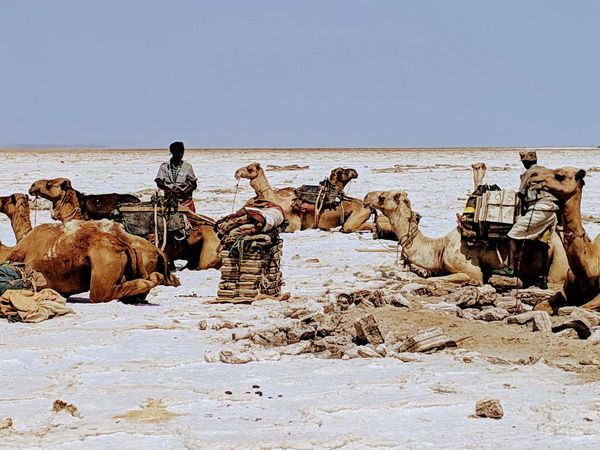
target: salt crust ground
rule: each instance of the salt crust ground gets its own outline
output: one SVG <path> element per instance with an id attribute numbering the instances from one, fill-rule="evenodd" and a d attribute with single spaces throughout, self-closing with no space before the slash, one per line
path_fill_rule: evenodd
<path id="1" fill-rule="evenodd" d="M 598 448 L 600 444 L 600 382 L 545 364 L 491 364 L 471 349 L 416 356 L 413 362 L 385 359 L 324 360 L 310 356 L 282 356 L 276 351 L 262 353 L 263 360 L 241 365 L 206 362 L 205 355 L 234 347 L 229 329 L 213 330 L 210 326 L 227 320 L 251 329 L 276 321 L 285 304 L 264 300 L 251 306 L 206 304 L 215 294 L 219 273 L 214 271 L 180 273 L 183 285 L 178 288 L 157 287 L 149 296 L 150 306 L 128 306 L 115 302 L 99 305 L 73 303 L 77 314 L 34 325 L 0 323 L 0 425 L 7 416 L 13 419 L 13 430 L 0 430 L 0 445 L 6 448 L 234 448 L 380 448 L 384 447 L 421 448 Z M 449 154 L 336 152 L 330 154 L 255 152 L 242 152 L 210 154 L 190 152 L 189 158 L 202 178 L 197 199 L 207 213 L 218 217 L 231 211 L 235 185 L 231 175 L 237 167 L 254 160 L 272 164 L 309 164 L 308 171 L 268 173 L 275 185 L 296 185 L 320 180 L 336 165 L 354 166 L 361 176 L 350 191 L 359 198 L 371 189 L 403 188 L 409 192 L 415 208 L 424 214 L 424 230 L 434 236 L 452 227 L 453 212 L 459 210 L 471 185 L 469 163 L 482 160 L 493 167 L 488 180 L 506 186 L 518 181 L 518 165 L 513 154 L 453 152 Z M 319 300 L 328 291 L 386 287 L 375 279 L 377 267 L 394 265 L 394 253 L 358 253 L 356 248 L 382 249 L 367 236 L 311 231 L 285 236 L 284 275 L 293 301 Z M 73 154 L 3 153 L 3 195 L 25 191 L 31 182 L 42 177 L 67 176 L 85 192 L 136 191 L 149 188 L 161 155 L 97 152 L 73 163 Z M 559 152 L 543 155 L 549 166 L 569 164 L 590 168 L 597 160 L 599 153 Z M 476 400 L 484 398 L 499 398 L 506 414 L 500 421 L 471 418 Z M 584 213 L 599 214 L 598 182 L 591 172 L 585 192 Z M 76 405 L 82 417 L 52 412 L 52 402 L 59 398 Z M 398 164 L 415 165 L 395 174 L 374 174 L 371 170 Z M 11 232 L 3 218 L 0 233 L 3 242 L 10 243 Z M 251 194 L 242 183 L 236 205 Z M 198 330 L 198 321 L 207 320 L 208 330 Z M 598 346 L 591 347 L 590 358 L 598 358 Z M 38 213 L 38 222 L 49 220 L 46 213 Z M 593 223 L 586 227 L 595 236 Z"/>

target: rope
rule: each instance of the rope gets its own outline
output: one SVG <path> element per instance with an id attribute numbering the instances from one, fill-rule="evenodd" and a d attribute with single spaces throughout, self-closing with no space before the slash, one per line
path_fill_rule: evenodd
<path id="1" fill-rule="evenodd" d="M 159 244 L 158 239 L 159 241 L 158 230 L 158 207 L 157 202 L 154 202 L 154 209 L 153 213 L 154 219 L 154 229 L 155 243 L 154 241 L 155 247 L 157 247 L 158 249 Z"/>
<path id="2" fill-rule="evenodd" d="M 314 227 L 318 229 L 318 222 L 320 215 L 321 210 L 324 204 L 324 195 L 322 195 L 324 191 L 324 187 L 325 186 L 321 185 L 315 204 L 314 223 Z"/>
<path id="3" fill-rule="evenodd" d="M 35 228 L 37 223 L 37 204 L 38 198 L 37 194 L 34 198 L 33 204 L 34 210 L 34 215 L 33 228 Z"/>
<path id="4" fill-rule="evenodd" d="M 240 181 L 240 179 L 238 178 L 236 186 L 233 200 L 232 209 L 231 213 L 233 213 L 235 209 L 236 200 L 239 187 Z"/>

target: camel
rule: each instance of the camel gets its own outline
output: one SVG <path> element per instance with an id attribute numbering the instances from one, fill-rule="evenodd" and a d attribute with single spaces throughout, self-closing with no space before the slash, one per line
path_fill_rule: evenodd
<path id="1" fill-rule="evenodd" d="M 182 259 L 187 261 L 187 268 L 194 270 L 202 270 L 210 268 L 217 268 L 222 264 L 218 254 L 220 242 L 213 228 L 214 224 L 212 220 L 189 212 L 187 216 L 192 228 L 188 233 L 187 239 L 181 242 L 170 243 L 165 247 L 165 252 L 171 261 Z M 71 220 L 85 220 L 80 208 L 76 190 L 72 188 L 70 180 L 66 178 L 57 178 L 48 180 L 38 180 L 32 184 L 29 191 L 30 195 L 39 196 L 51 201 L 53 205 L 51 217 L 64 223 Z M 151 254 L 155 252 L 154 247 L 145 239 L 126 233 L 140 251 Z M 120 225 L 113 230 L 125 232 Z M 103 227 L 111 227 L 110 222 Z"/>
<path id="2" fill-rule="evenodd" d="M 496 249 L 492 248 L 483 250 L 477 247 L 470 247 L 462 239 L 459 229 L 455 228 L 443 237 L 435 238 L 426 237 L 419 229 L 418 216 L 412 209 L 408 194 L 402 191 L 379 191 L 367 193 L 364 200 L 365 205 L 379 210 L 389 218 L 400 242 L 404 254 L 409 262 L 430 272 L 434 275 L 433 280 L 457 282 L 475 281 L 481 284 L 491 275 L 491 270 L 500 268 L 503 264 L 499 259 Z M 549 276 L 549 282 L 561 282 L 566 275 L 567 266 L 565 258 L 560 259 L 560 253 L 552 250 L 551 244 L 550 258 L 551 264 Z M 526 284 L 537 279 L 541 265 L 538 257 L 531 260 L 522 262 L 520 276 Z M 559 245 L 560 241 L 554 233 Z"/>
<path id="3" fill-rule="evenodd" d="M 131 245 L 111 234 L 102 231 L 97 222 L 72 221 L 65 224 L 42 224 L 33 229 L 20 240 L 8 255 L 9 261 L 26 263 L 45 277 L 48 287 L 57 291 L 66 297 L 88 291 L 91 302 L 107 302 L 115 299 L 128 300 L 138 300 L 145 297 L 149 291 L 163 281 L 163 275 L 157 272 L 150 273 L 146 279 L 141 277 L 138 262 L 138 257 Z"/>
<path id="4" fill-rule="evenodd" d="M 558 198 L 564 233 L 563 240 L 570 268 L 569 274 L 563 286 L 564 298 L 558 296 L 547 303 L 539 305 L 538 309 L 555 310 L 562 304 L 582 305 L 583 308 L 600 311 L 600 234 L 592 241 L 587 235 L 583 227 L 581 215 L 581 206 L 582 192 L 585 182 L 586 170 L 571 167 L 564 167 L 557 169 L 538 168 L 532 176 L 531 181 Z"/>
<path id="5" fill-rule="evenodd" d="M 473 173 L 473 178 L 474 186 L 473 191 L 476 191 L 479 186 L 484 184 L 485 175 L 487 167 L 485 163 L 475 163 L 471 165 Z"/>
<path id="6" fill-rule="evenodd" d="M 118 239 L 126 242 L 132 246 L 136 252 L 136 257 L 138 260 L 140 277 L 147 279 L 154 272 L 159 272 L 163 279 L 163 284 L 176 286 L 179 285 L 179 279 L 170 273 L 168 266 L 168 259 L 164 253 L 145 240 L 128 234 L 124 231 L 120 225 L 113 222 L 105 221 L 100 221 L 96 223 L 100 231 L 114 235 Z M 31 232 L 32 228 L 31 224 L 29 202 L 28 195 L 18 193 L 4 197 L 0 197 L 0 212 L 8 216 L 17 242 L 18 243 L 27 235 Z M 13 250 L 10 247 L 10 251 L 6 252 L 6 256 Z"/>
<path id="7" fill-rule="evenodd" d="M 0 197 L 0 212 L 6 214 L 9 218 L 11 222 L 11 226 L 15 235 L 16 241 L 19 242 L 31 229 L 30 212 L 27 195 L 22 194 L 14 194 L 10 196 Z M 6 246 L 0 243 L 0 263 L 6 261 L 8 256 L 14 247 Z"/>
<path id="8" fill-rule="evenodd" d="M 373 224 L 366 224 L 372 213 L 371 208 L 365 208 L 359 199 L 344 197 L 339 207 L 333 210 L 322 211 L 316 225 L 314 212 L 303 211 L 295 207 L 298 199 L 294 188 L 275 189 L 271 187 L 265 174 L 259 163 L 253 163 L 247 166 L 239 168 L 235 173 L 235 179 L 245 178 L 250 180 L 250 185 L 256 192 L 256 199 L 264 199 L 277 204 L 282 207 L 288 226 L 285 231 L 290 232 L 301 230 L 318 228 L 323 229 L 330 229 L 341 226 L 341 231 L 346 233 L 373 229 Z M 332 171 L 329 179 L 332 184 L 342 191 L 347 183 L 358 176 L 357 172 L 353 169 L 336 168 Z"/>

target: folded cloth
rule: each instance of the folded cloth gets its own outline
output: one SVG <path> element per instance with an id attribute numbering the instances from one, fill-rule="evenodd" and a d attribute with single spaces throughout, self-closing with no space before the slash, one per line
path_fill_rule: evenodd
<path id="1" fill-rule="evenodd" d="M 66 299 L 57 292 L 51 289 L 47 288 L 38 292 L 34 292 L 29 290 L 6 290 L 0 297 L 0 317 L 7 317 L 10 321 L 29 322 L 36 323 L 56 316 L 74 313 L 74 310 L 66 305 Z"/>

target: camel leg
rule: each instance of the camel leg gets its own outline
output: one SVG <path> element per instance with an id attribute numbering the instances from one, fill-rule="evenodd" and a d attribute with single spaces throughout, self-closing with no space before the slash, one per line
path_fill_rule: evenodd
<path id="1" fill-rule="evenodd" d="M 582 305 L 582 308 L 594 311 L 599 311 L 600 313 L 600 294 L 599 294 L 592 300 Z"/>
<path id="2" fill-rule="evenodd" d="M 372 223 L 366 223 L 370 218 L 372 213 L 370 208 L 361 208 L 361 210 L 357 211 L 351 213 L 347 220 L 343 224 L 341 230 L 342 232 L 347 233 L 361 231 L 373 231 L 375 225 Z"/>
<path id="3" fill-rule="evenodd" d="M 455 273 L 443 276 L 431 277 L 427 278 L 427 280 L 432 281 L 442 281 L 453 282 L 457 283 L 469 281 L 478 281 L 481 285 L 481 281 L 477 278 L 465 272 L 458 272 L 460 273 Z"/>
<path id="4" fill-rule="evenodd" d="M 199 270 L 204 270 L 210 268 L 215 268 L 219 267 L 221 261 L 219 257 L 219 253 L 220 241 L 215 234 L 214 236 L 205 237 L 203 241 L 200 255 L 200 259 L 198 267 Z"/>
<path id="5" fill-rule="evenodd" d="M 107 302 L 116 299 L 127 297 L 141 296 L 149 291 L 165 279 L 160 273 L 154 272 L 150 274 L 148 279 L 137 279 L 129 281 L 124 281 L 122 275 L 123 274 L 127 263 L 126 259 L 114 259 L 110 261 L 106 259 L 100 259 L 95 265 L 92 261 L 90 288 L 90 300 L 95 303 L 98 302 Z"/>
<path id="6" fill-rule="evenodd" d="M 302 222 L 302 218 L 299 216 L 295 215 L 291 215 L 286 217 L 287 222 L 288 220 L 288 225 L 286 229 L 285 228 L 285 232 L 293 232 L 301 230 Z"/>

